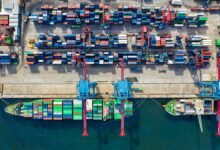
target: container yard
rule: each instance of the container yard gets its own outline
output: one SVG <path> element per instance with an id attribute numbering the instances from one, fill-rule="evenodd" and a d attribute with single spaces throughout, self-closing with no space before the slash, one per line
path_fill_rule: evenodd
<path id="1" fill-rule="evenodd" d="M 106 130 L 104 123 L 116 122 L 118 136 L 125 137 L 132 133 L 128 127 L 130 118 L 135 117 L 140 105 L 139 100 L 147 101 L 151 100 L 157 104 L 168 116 L 171 121 L 172 117 L 197 115 L 201 134 L 203 131 L 201 115 L 211 115 L 216 116 L 216 136 L 220 136 L 220 123 L 219 119 L 220 113 L 220 56 L 219 25 L 215 23 L 220 20 L 219 11 L 220 4 L 191 1 L 164 1 L 154 0 L 150 2 L 142 1 L 88 1 L 84 2 L 76 1 L 49 1 L 31 0 L 27 2 L 14 0 L 10 3 L 13 7 L 3 0 L 1 4 L 0 23 L 0 99 L 6 106 L 5 113 L 16 116 L 15 119 L 34 120 L 37 124 L 43 122 L 67 122 L 71 121 L 80 123 L 83 137 L 92 136 L 91 127 L 95 124 L 103 124 L 102 130 Z M 20 99 L 16 103 L 8 102 L 10 98 Z M 167 99 L 166 103 L 158 103 L 158 99 Z M 154 113 L 158 110 L 150 110 Z"/>

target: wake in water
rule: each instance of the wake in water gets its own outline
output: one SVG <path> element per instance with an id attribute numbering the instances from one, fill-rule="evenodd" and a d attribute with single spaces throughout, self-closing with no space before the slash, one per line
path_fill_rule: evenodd
<path id="1" fill-rule="evenodd" d="M 5 105 L 9 105 L 9 102 L 8 102 L 2 98 L 0 98 L 0 99 Z"/>

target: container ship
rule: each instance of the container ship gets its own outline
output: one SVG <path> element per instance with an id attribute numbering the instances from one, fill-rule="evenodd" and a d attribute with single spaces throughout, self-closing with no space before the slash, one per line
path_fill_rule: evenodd
<path id="1" fill-rule="evenodd" d="M 214 107 L 214 100 L 212 99 L 174 99 L 170 101 L 164 106 L 164 107 L 166 111 L 170 114 L 174 116 L 189 115 L 215 115 L 216 113 Z"/>
<path id="2" fill-rule="evenodd" d="M 21 102 L 7 106 L 5 109 L 5 112 L 17 116 L 41 120 L 82 120 L 83 118 L 83 104 L 81 100 L 73 99 L 39 99 L 28 102 Z M 118 120 L 122 119 L 121 118 L 120 107 L 121 109 L 121 101 L 116 99 L 89 99 L 85 102 L 87 103 L 86 109 L 86 116 L 87 120 L 100 120 L 105 121 L 113 119 Z M 124 104 L 124 113 L 125 117 L 129 117 L 133 115 L 133 102 L 131 101 L 126 100 Z"/>

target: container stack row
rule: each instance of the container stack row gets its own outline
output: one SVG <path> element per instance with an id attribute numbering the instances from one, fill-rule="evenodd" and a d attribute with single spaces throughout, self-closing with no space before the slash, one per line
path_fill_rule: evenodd
<path id="1" fill-rule="evenodd" d="M 103 118 L 102 119 L 103 109 L 103 100 L 101 100 L 95 99 L 97 100 L 93 100 L 93 120 L 102 120 Z"/>
<path id="2" fill-rule="evenodd" d="M 208 17 L 207 17 L 202 14 L 193 14 L 188 16 L 187 17 L 187 23 L 189 27 L 195 27 L 193 28 L 201 27 L 205 27 L 209 25 L 205 23 L 208 21 Z"/>
<path id="3" fill-rule="evenodd" d="M 121 118 L 121 110 L 120 112 L 121 108 L 121 100 L 115 99 L 114 102 L 114 119 L 116 120 L 120 120 Z"/>
<path id="4" fill-rule="evenodd" d="M 63 116 L 63 111 L 62 108 L 63 110 L 62 104 L 62 100 L 60 99 L 54 99 L 53 104 L 53 120 L 62 120 L 63 118 L 62 114 Z"/>
<path id="5" fill-rule="evenodd" d="M 208 12 L 216 12 L 220 11 L 220 7 L 218 6 L 212 6 L 208 7 L 193 7 L 192 6 L 191 11 L 199 11 L 200 12 L 202 11 L 205 12 L 203 11 Z"/>
<path id="6" fill-rule="evenodd" d="M 18 54 L 16 53 L 1 53 L 0 51 L 0 65 L 5 65 L 14 64 L 18 64 L 19 60 L 18 58 Z"/>
<path id="7" fill-rule="evenodd" d="M 51 99 L 44 99 L 43 102 L 43 120 L 52 120 L 53 118 L 53 107 L 51 106 L 53 106 L 52 102 L 53 104 L 53 100 Z"/>
<path id="8" fill-rule="evenodd" d="M 198 28 L 199 26 L 206 24 L 207 19 L 205 22 L 200 22 L 198 16 L 191 16 L 189 19 L 185 10 L 180 9 L 176 11 L 172 10 L 168 14 L 168 9 L 158 8 L 134 8 L 130 9 L 130 6 L 123 6 L 118 7 L 118 9 L 114 11 L 109 9 L 109 5 L 87 4 L 74 4 L 78 7 L 66 6 L 62 6 L 56 7 L 52 6 L 48 7 L 42 6 L 40 12 L 31 14 L 29 18 L 33 21 L 39 24 L 48 24 L 53 25 L 57 23 L 62 23 L 67 25 L 69 24 L 73 25 L 90 24 L 97 24 L 102 22 L 106 23 L 110 25 L 120 24 L 124 24 L 126 22 L 130 23 L 134 25 L 149 25 L 158 28 L 163 28 L 170 23 L 164 22 L 162 21 L 162 17 L 169 18 L 171 19 L 171 25 L 179 27 L 183 27 L 186 23 L 190 28 L 193 23 L 189 21 L 195 20 Z M 200 14 L 200 16 L 204 16 L 204 14 Z M 162 15 L 164 11 L 165 16 Z M 170 16 L 167 15 L 170 14 Z"/>
<path id="9" fill-rule="evenodd" d="M 87 100 L 86 101 L 86 119 L 91 120 L 89 119 L 93 119 L 93 100 L 89 99 Z"/>
<path id="10" fill-rule="evenodd" d="M 148 52 L 150 53 L 145 53 L 145 58 L 146 62 L 145 63 L 146 65 L 150 65 L 151 63 L 151 65 L 158 64 L 163 64 L 167 63 L 168 55 L 168 53 L 164 52 L 159 52 L 161 53 L 157 52 Z"/>
<path id="11" fill-rule="evenodd" d="M 124 113 L 125 117 L 129 117 L 133 115 L 133 103 L 130 101 L 125 101 L 124 104 Z"/>
<path id="12" fill-rule="evenodd" d="M 174 52 L 174 55 L 172 55 L 168 56 L 168 64 L 180 65 L 184 65 L 188 64 L 187 56 L 186 56 L 185 52 L 181 51 Z"/>
<path id="13" fill-rule="evenodd" d="M 158 52 L 150 52 L 141 51 L 137 52 L 105 52 L 85 53 L 87 52 L 74 53 L 74 56 L 78 56 L 80 61 L 83 62 L 83 59 L 86 58 L 86 64 L 99 65 L 105 65 L 109 64 L 110 65 L 119 63 L 122 59 L 126 64 L 144 64 L 148 65 L 161 64 L 166 64 L 170 65 L 175 64 L 189 64 L 191 63 L 189 59 L 192 56 L 182 51 Z M 72 52 L 50 52 L 50 56 L 47 52 L 34 52 L 34 56 L 32 51 L 31 53 L 30 53 L 26 53 L 26 64 L 32 65 L 37 64 L 43 65 L 60 64 L 73 64 L 77 65 L 79 62 L 74 59 L 73 61 L 72 58 Z M 209 62 L 211 58 L 211 57 L 209 52 L 204 51 L 203 55 L 203 59 L 207 62 Z M 54 58 L 55 55 L 64 56 L 68 55 L 68 57 L 59 57 L 59 59 L 56 57 Z M 63 63 L 53 63 L 54 61 L 61 62 Z M 52 59 L 57 59 L 55 60 Z"/>
<path id="14" fill-rule="evenodd" d="M 173 38 L 171 37 L 166 37 L 154 35 L 151 35 L 150 38 L 150 47 L 166 47 L 168 48 L 175 47 L 175 42 Z"/>
<path id="15" fill-rule="evenodd" d="M 114 105 L 114 100 L 110 99 L 107 99 L 103 100 L 103 121 L 105 121 L 113 119 L 114 115 L 113 117 Z"/>
<path id="16" fill-rule="evenodd" d="M 83 104 L 81 100 L 63 99 L 38 99 L 40 100 L 35 100 L 31 102 L 25 102 L 21 103 L 19 111 L 19 115 L 26 118 L 40 119 L 47 120 L 82 120 L 83 118 Z M 120 108 L 121 110 L 121 102 L 120 100 L 108 99 L 88 99 L 86 102 L 86 118 L 89 120 L 101 120 L 106 121 L 111 119 L 115 119 L 116 120 L 121 119 Z M 133 114 L 133 102 L 131 101 L 125 101 L 124 106 L 124 111 L 125 117 L 131 117 Z"/>
<path id="17" fill-rule="evenodd" d="M 82 115 L 83 108 L 82 101 L 78 100 L 74 100 L 73 103 L 73 120 L 82 120 L 83 116 L 83 113 Z"/>
<path id="18" fill-rule="evenodd" d="M 210 37 L 208 37 L 200 35 L 190 35 L 190 36 L 186 38 L 186 46 L 191 47 L 205 47 L 212 46 L 212 39 L 211 41 Z"/>
<path id="19" fill-rule="evenodd" d="M 36 100 L 35 102 L 34 100 L 33 107 L 33 118 L 36 119 L 42 119 L 43 115 L 43 109 L 42 104 L 42 100 Z"/>
<path id="20" fill-rule="evenodd" d="M 193 69 L 194 67 L 194 69 L 208 66 L 210 64 L 210 60 L 212 55 L 211 51 L 208 49 L 204 49 L 199 48 L 195 49 L 192 49 L 187 51 L 189 56 L 189 64 L 190 64 Z"/>
<path id="21" fill-rule="evenodd" d="M 63 119 L 72 119 L 73 109 L 73 102 L 70 98 L 70 100 L 63 100 Z"/>
<path id="22" fill-rule="evenodd" d="M 61 53 L 55 52 L 34 52 L 28 51 L 30 52 L 25 52 L 26 58 L 26 64 L 30 65 L 37 64 L 46 64 L 44 65 L 53 64 L 72 64 L 72 52 Z"/>
<path id="23" fill-rule="evenodd" d="M 105 48 L 128 48 L 128 38 L 127 34 L 99 34 L 89 33 L 89 35 L 83 33 L 81 34 L 66 34 L 62 37 L 55 35 L 51 34 L 47 35 L 43 34 L 39 34 L 37 42 L 35 43 L 35 47 L 41 49 L 62 49 L 83 48 L 88 48 L 92 49 Z M 134 35 L 130 38 L 135 39 L 132 44 L 133 47 L 139 49 L 148 47 L 155 48 L 163 47 L 170 48 L 174 47 L 177 45 L 177 41 L 181 43 L 181 38 L 176 37 L 176 40 L 169 35 L 168 36 L 151 34 L 146 36 L 149 38 L 142 38 L 141 34 L 137 34 L 139 35 Z"/>
<path id="24" fill-rule="evenodd" d="M 22 105 L 20 111 L 20 115 L 23 117 L 28 118 L 32 118 L 33 116 L 33 103 L 31 102 L 26 102 L 22 104 L 20 105 Z"/>

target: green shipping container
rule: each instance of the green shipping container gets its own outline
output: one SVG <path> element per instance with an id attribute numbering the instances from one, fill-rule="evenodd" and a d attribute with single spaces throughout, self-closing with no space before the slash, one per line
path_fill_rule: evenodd
<path id="1" fill-rule="evenodd" d="M 198 20 L 201 21 L 207 21 L 208 19 L 208 17 L 200 16 Z"/>
<path id="2" fill-rule="evenodd" d="M 216 47 L 219 47 L 220 49 L 220 39 L 216 39 L 215 44 L 216 42 Z"/>

